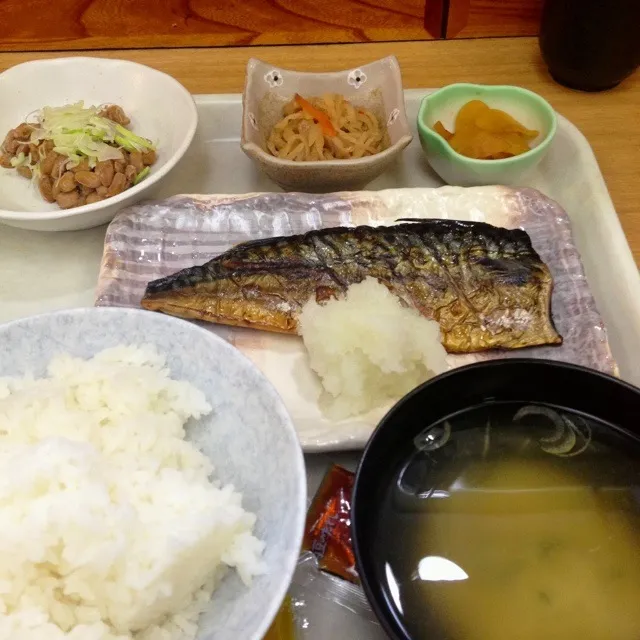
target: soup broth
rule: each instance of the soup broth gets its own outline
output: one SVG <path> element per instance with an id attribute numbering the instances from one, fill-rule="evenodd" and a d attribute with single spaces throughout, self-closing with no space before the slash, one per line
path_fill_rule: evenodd
<path id="1" fill-rule="evenodd" d="M 637 445 L 603 426 L 544 408 L 525 408 L 509 404 L 478 408 L 422 432 L 395 473 L 376 527 L 376 557 L 383 559 L 377 569 L 399 617 L 412 639 L 441 640 L 640 640 L 640 474 Z"/>

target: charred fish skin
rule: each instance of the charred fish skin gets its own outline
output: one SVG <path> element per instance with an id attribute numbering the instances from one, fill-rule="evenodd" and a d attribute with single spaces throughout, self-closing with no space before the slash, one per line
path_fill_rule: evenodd
<path id="1" fill-rule="evenodd" d="M 349 286 L 371 276 L 383 283 L 406 304 L 440 323 L 444 347 L 451 353 L 468 353 L 496 348 L 511 349 L 547 344 L 560 344 L 562 339 L 553 326 L 550 309 L 553 280 L 551 274 L 534 249 L 527 233 L 520 229 L 503 229 L 484 223 L 434 219 L 399 223 L 384 227 L 337 227 L 315 230 L 302 235 L 255 240 L 238 245 L 201 266 L 193 267 L 148 284 L 142 307 L 179 316 L 226 324 L 289 333 L 297 332 L 297 315 L 306 302 L 314 297 L 318 302 L 343 295 Z"/>

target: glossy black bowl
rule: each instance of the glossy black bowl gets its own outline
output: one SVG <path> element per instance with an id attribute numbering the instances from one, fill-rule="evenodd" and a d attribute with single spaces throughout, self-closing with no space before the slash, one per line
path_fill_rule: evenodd
<path id="1" fill-rule="evenodd" d="M 489 361 L 458 368 L 430 380 L 401 399 L 381 422 L 367 444 L 356 475 L 352 506 L 352 534 L 357 569 L 365 592 L 379 621 L 391 638 L 398 640 L 412 639 L 395 609 L 392 596 L 376 570 L 374 535 L 378 510 L 390 483 L 407 455 L 407 444 L 428 426 L 467 409 L 490 403 L 509 402 L 527 404 L 541 404 L 576 413 L 597 421 L 612 431 L 612 437 L 637 449 L 640 461 L 640 389 L 613 377 L 579 366 L 553 361 L 530 359 L 506 359 Z"/>

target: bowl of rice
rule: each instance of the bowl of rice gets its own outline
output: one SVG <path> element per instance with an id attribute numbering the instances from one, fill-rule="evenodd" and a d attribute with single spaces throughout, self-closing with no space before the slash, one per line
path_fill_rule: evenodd
<path id="1" fill-rule="evenodd" d="M 299 554 L 306 508 L 306 478 L 302 453 L 290 419 L 279 396 L 253 364 L 228 343 L 194 324 L 135 309 L 92 308 L 56 312 L 11 322 L 0 327 L 0 638 L 63 640 L 261 640 L 284 599 Z"/>

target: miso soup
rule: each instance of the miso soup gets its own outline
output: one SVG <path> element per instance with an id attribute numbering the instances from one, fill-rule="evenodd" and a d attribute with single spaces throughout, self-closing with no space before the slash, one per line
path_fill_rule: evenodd
<path id="1" fill-rule="evenodd" d="M 375 538 L 378 577 L 408 634 L 418 640 L 640 640 L 640 451 L 636 441 L 601 424 L 547 408 L 497 404 L 473 409 L 427 429 L 411 443 L 401 465 L 395 471 L 376 525 Z"/>

